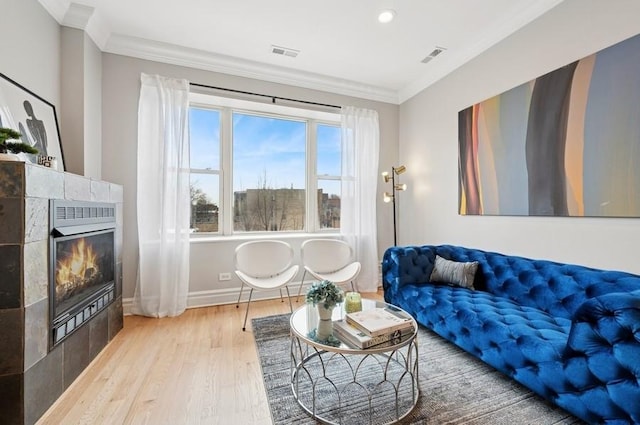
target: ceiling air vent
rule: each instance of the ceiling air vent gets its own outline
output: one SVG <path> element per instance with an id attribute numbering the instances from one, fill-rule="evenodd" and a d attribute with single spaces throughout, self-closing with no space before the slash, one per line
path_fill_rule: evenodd
<path id="1" fill-rule="evenodd" d="M 272 53 L 275 54 L 282 55 L 294 58 L 298 55 L 300 51 L 298 50 L 293 49 L 274 45 L 271 46 L 272 50 Z"/>
<path id="2" fill-rule="evenodd" d="M 437 56 L 445 50 L 447 49 L 443 47 L 436 47 L 430 54 L 421 61 L 422 63 L 426 63 L 428 62 Z"/>

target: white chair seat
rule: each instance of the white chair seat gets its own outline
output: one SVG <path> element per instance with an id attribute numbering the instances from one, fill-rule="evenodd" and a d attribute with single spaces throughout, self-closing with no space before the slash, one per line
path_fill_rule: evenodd
<path id="1" fill-rule="evenodd" d="M 305 267 L 306 270 L 317 279 L 322 280 L 327 280 L 339 284 L 348 282 L 354 279 L 359 273 L 361 266 L 360 262 L 354 262 L 339 270 L 331 272 L 325 272 L 321 273 L 313 271 L 309 267 Z"/>
<path id="2" fill-rule="evenodd" d="M 245 283 L 249 286 L 256 289 L 261 290 L 277 289 L 282 287 L 282 281 L 289 282 L 297 275 L 299 269 L 299 265 L 295 265 L 284 272 L 276 276 L 261 278 L 252 277 L 238 270 L 235 271 L 236 275 Z"/>

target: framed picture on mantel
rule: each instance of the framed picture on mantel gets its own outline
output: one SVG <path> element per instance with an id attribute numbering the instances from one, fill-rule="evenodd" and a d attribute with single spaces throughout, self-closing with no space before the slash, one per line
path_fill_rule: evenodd
<path id="1" fill-rule="evenodd" d="M 21 141 L 32 146 L 38 150 L 38 154 L 19 154 L 22 160 L 39 164 L 59 170 L 64 172 L 64 161 L 56 112 L 54 105 L 0 72 L 0 127 L 7 127 L 18 131 L 21 135 Z"/>

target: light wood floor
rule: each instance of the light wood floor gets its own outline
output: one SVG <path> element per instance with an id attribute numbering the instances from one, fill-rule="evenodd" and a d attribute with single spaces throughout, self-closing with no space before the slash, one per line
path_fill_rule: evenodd
<path id="1" fill-rule="evenodd" d="M 150 425 L 215 424 L 271 424 L 271 420 L 250 322 L 251 318 L 289 312 L 288 302 L 278 300 L 252 302 L 246 332 L 241 331 L 245 305 L 241 304 L 239 310 L 233 305 L 216 306 L 188 310 L 179 317 L 156 319 L 134 316 L 125 317 L 123 329 L 43 416 L 36 425 L 63 424 L 146 424 Z M 363 295 L 369 298 L 382 299 L 381 293 Z M 293 303 L 294 309 L 301 304 Z"/>

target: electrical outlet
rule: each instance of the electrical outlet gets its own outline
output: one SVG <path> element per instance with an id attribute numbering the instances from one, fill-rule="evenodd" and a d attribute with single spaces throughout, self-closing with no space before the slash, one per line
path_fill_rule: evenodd
<path id="1" fill-rule="evenodd" d="M 231 280 L 231 274 L 229 273 L 219 273 L 219 281 L 227 281 Z"/>

